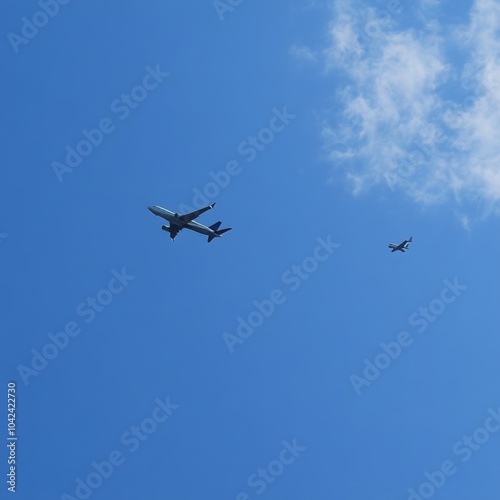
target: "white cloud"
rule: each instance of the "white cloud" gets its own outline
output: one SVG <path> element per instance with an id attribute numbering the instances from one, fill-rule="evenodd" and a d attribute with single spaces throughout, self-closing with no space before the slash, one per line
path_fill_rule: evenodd
<path id="1" fill-rule="evenodd" d="M 308 62 L 309 63 L 316 63 L 318 58 L 316 53 L 310 48 L 306 46 L 300 45 L 293 45 L 290 49 L 290 55 L 300 61 Z"/>
<path id="2" fill-rule="evenodd" d="M 341 0 L 333 4 L 333 19 L 329 27 L 330 43 L 324 53 L 326 68 L 347 77 L 347 83 L 337 90 L 335 104 L 327 113 L 322 132 L 326 154 L 352 184 L 353 193 L 360 193 L 379 183 L 387 183 L 394 189 L 401 189 L 421 204 L 430 204 L 452 200 L 458 205 L 472 201 L 484 210 L 495 211 L 500 204 L 500 16 L 500 3 L 495 0 L 475 0 L 470 15 L 470 23 L 449 31 L 439 21 L 427 24 L 416 20 L 413 28 L 398 29 L 398 15 L 372 9 L 361 2 Z M 438 2 L 422 1 L 425 6 L 432 6 Z"/>

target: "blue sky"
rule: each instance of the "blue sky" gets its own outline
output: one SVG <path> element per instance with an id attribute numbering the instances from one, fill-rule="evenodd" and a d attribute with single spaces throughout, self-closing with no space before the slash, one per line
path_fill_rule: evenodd
<path id="1" fill-rule="evenodd" d="M 4 61 L 0 246 L 2 269 L 2 385 L 16 382 L 16 498 L 24 500 L 260 499 L 405 499 L 494 500 L 499 492 L 500 421 L 498 314 L 499 287 L 494 268 L 499 251 L 500 151 L 498 143 L 500 96 L 500 5 L 492 0 L 339 1 L 211 2 L 53 2 L 11 2 L 0 20 Z M 204 236 L 183 230 L 173 244 L 146 206 L 157 204 L 178 212 L 217 201 L 217 206 L 198 220 L 209 225 L 218 220 L 233 230 L 208 245 Z M 408 253 L 389 253 L 387 243 L 414 237 Z M 3 474 L 8 474 L 8 448 L 4 445 Z M 5 481 L 0 496 L 9 498 Z"/>

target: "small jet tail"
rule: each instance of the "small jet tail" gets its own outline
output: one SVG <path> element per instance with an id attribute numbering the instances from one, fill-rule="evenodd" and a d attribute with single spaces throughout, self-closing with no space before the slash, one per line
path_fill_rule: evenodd
<path id="1" fill-rule="evenodd" d="M 408 242 L 412 242 L 412 236 L 411 236 L 408 241 Z"/>
<path id="2" fill-rule="evenodd" d="M 220 237 L 223 234 L 232 229 L 233 228 L 227 228 L 219 230 L 220 224 L 221 226 L 221 221 L 219 221 L 208 227 L 213 230 L 215 234 L 210 234 L 207 241 L 210 242 L 216 237 Z"/>

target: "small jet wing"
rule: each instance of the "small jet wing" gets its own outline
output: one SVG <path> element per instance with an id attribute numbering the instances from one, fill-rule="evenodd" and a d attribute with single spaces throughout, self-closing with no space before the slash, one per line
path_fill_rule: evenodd
<path id="1" fill-rule="evenodd" d="M 215 204 L 215 201 L 214 203 L 208 206 L 192 212 L 187 214 L 181 215 L 179 217 L 182 221 L 186 223 L 190 222 L 200 216 L 200 215 L 213 208 Z"/>
<path id="2" fill-rule="evenodd" d="M 177 225 L 170 224 L 169 226 L 163 225 L 161 229 L 169 233 L 172 240 L 174 240 L 176 236 L 182 229 L 182 227 Z"/>

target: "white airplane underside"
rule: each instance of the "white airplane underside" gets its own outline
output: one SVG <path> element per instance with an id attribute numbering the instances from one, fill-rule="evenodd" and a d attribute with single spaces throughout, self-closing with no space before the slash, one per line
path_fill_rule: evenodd
<path id="1" fill-rule="evenodd" d="M 210 226 L 206 226 L 193 220 L 196 219 L 195 218 L 214 207 L 215 203 L 208 206 L 187 214 L 180 215 L 158 206 L 151 206 L 147 208 L 154 214 L 163 218 L 169 222 L 169 226 L 165 225 L 161 226 L 163 230 L 169 232 L 171 240 L 174 240 L 176 236 L 182 229 L 186 228 L 208 236 L 207 242 L 211 242 L 215 237 L 221 237 L 223 233 L 224 233 L 232 229 L 231 228 L 219 229 L 221 222 L 219 221 Z"/>

